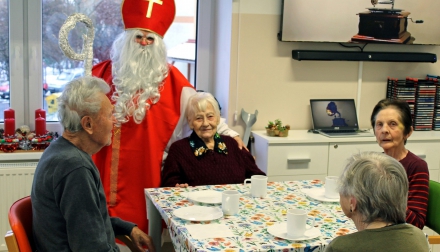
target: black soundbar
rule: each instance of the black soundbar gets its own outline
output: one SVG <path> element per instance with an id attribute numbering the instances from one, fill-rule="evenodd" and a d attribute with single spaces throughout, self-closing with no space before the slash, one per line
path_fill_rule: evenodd
<path id="1" fill-rule="evenodd" d="M 428 62 L 435 63 L 437 60 L 436 54 L 428 53 L 406 52 L 363 52 L 341 51 L 334 51 L 312 50 L 292 50 L 292 58 L 299 61 L 304 60 L 331 61 L 371 61 L 394 62 Z"/>

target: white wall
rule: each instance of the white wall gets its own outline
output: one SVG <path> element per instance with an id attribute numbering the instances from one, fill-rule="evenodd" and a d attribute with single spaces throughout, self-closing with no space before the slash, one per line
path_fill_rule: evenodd
<path id="1" fill-rule="evenodd" d="M 354 98 L 360 108 L 359 121 L 361 129 L 370 127 L 369 120 L 371 111 L 375 104 L 386 95 L 386 81 L 388 76 L 401 79 L 408 76 L 413 77 L 423 78 L 428 74 L 440 75 L 440 68 L 438 63 L 401 63 L 379 62 L 364 62 L 360 73 L 359 70 L 359 62 L 337 61 L 297 61 L 292 59 L 291 51 L 295 49 L 316 49 L 345 50 L 336 44 L 281 42 L 276 38 L 280 26 L 281 0 L 232 0 L 232 7 L 230 1 L 218 1 L 216 8 L 224 8 L 217 12 L 216 34 L 214 38 L 217 44 L 214 53 L 216 62 L 215 71 L 215 95 L 220 98 L 220 102 L 224 109 L 228 104 L 227 111 L 222 111 L 232 128 L 242 134 L 246 125 L 240 118 L 235 124 L 234 119 L 234 111 L 240 112 L 242 108 L 251 114 L 257 109 L 259 113 L 253 130 L 262 130 L 269 120 L 280 119 L 286 124 L 290 124 L 293 129 L 311 129 L 311 121 L 309 103 L 310 98 Z M 367 45 L 365 51 L 406 51 L 427 52 L 440 54 L 440 46 L 409 46 Z M 361 82 L 360 99 L 358 99 L 358 81 L 359 73 L 362 77 Z M 229 15 L 225 10 L 232 11 L 232 23 L 229 29 L 228 23 Z M 226 31 L 230 32 L 232 40 L 228 41 L 228 36 L 222 36 Z M 229 60 L 225 62 L 224 54 L 230 51 Z M 229 74 L 229 84 L 223 78 Z"/>

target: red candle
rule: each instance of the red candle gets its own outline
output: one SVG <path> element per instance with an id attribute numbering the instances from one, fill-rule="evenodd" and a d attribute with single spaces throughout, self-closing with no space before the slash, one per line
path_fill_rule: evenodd
<path id="1" fill-rule="evenodd" d="M 37 136 L 45 135 L 46 133 L 46 120 L 44 118 L 40 117 L 36 118 L 35 121 L 36 128 L 35 132 Z"/>
<path id="2" fill-rule="evenodd" d="M 12 118 L 15 119 L 15 111 L 13 109 L 9 108 L 10 109 L 5 109 L 4 112 L 4 119 Z"/>
<path id="3" fill-rule="evenodd" d="M 7 136 L 14 136 L 15 134 L 15 119 L 13 118 L 8 118 L 4 119 L 4 135 Z"/>
<path id="4" fill-rule="evenodd" d="M 45 119 L 46 119 L 46 111 L 42 109 L 38 109 L 36 110 L 35 111 L 35 118 L 37 118 L 41 117 Z"/>

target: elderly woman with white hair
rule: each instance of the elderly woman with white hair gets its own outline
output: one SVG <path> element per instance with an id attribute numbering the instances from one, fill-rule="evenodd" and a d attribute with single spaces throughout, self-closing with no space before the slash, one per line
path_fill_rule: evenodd
<path id="1" fill-rule="evenodd" d="M 343 251 L 382 251 L 417 252 L 430 251 L 425 234 L 415 226 L 405 223 L 408 193 L 408 180 L 404 168 L 397 160 L 383 153 L 371 152 L 365 152 L 351 156 L 348 164 L 339 179 L 340 204 L 345 215 L 353 220 L 358 232 L 335 238 L 327 247 L 326 252 Z"/>
<path id="2" fill-rule="evenodd" d="M 166 187 L 172 186 L 181 187 L 204 185 L 224 184 L 243 183 L 243 181 L 253 175 L 266 175 L 257 166 L 253 157 L 247 150 L 238 148 L 235 140 L 228 136 L 217 134 L 217 126 L 220 121 L 220 111 L 218 103 L 211 94 L 203 92 L 199 92 L 190 97 L 186 111 L 186 116 L 189 125 L 193 132 L 189 137 L 177 141 L 171 145 L 162 173 L 162 181 L 161 186 Z"/>

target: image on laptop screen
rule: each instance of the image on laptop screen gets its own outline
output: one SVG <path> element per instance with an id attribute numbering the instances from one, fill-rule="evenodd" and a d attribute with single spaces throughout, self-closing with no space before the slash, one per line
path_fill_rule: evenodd
<path id="1" fill-rule="evenodd" d="M 313 126 L 314 130 L 358 130 L 358 124 L 354 99 L 311 99 L 310 102 L 312 116 Z"/>

